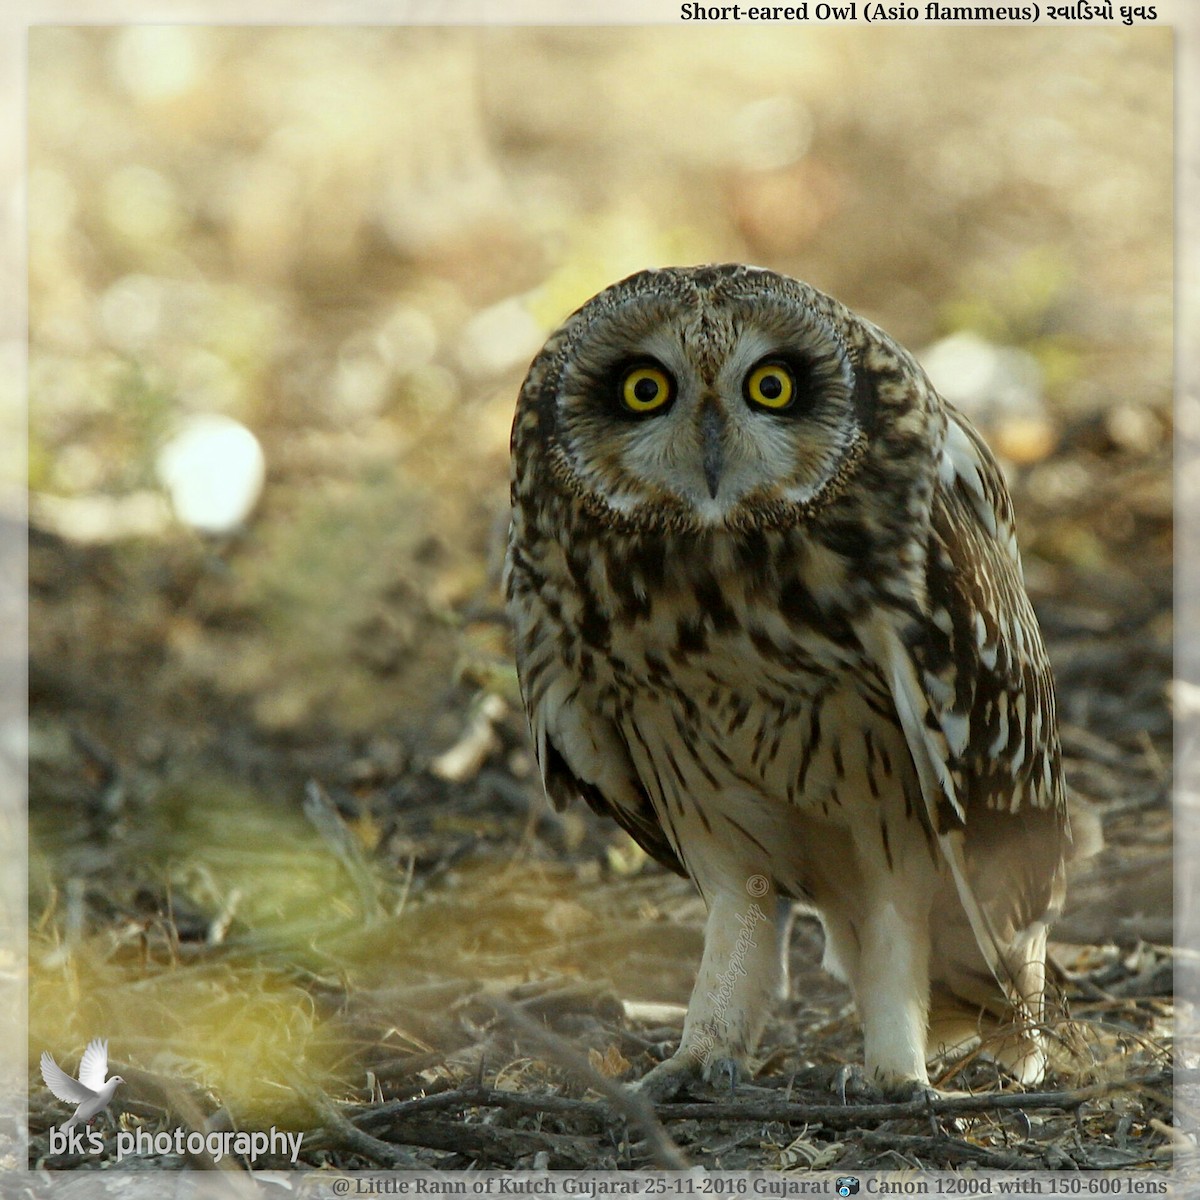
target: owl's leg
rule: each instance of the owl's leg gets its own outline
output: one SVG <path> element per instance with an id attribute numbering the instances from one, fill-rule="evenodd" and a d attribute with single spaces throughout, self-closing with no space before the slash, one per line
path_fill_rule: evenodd
<path id="1" fill-rule="evenodd" d="M 929 921 L 931 898 L 929 888 L 912 879 L 889 875 L 883 887 L 853 914 L 823 912 L 827 942 L 825 965 L 832 973 L 850 983 L 864 1030 L 866 1081 L 890 1093 L 911 1091 L 911 1085 L 927 1087 L 926 1048 L 930 986 L 929 977 L 930 948 Z"/>
<path id="2" fill-rule="evenodd" d="M 734 1086 L 745 1069 L 745 1061 L 758 1042 L 771 1000 L 778 994 L 781 962 L 776 898 L 772 892 L 757 898 L 743 887 L 706 896 L 708 911 L 702 962 L 690 1000 L 678 1051 L 643 1077 L 634 1087 L 655 1100 L 667 1099 L 693 1079 Z"/>
<path id="3" fill-rule="evenodd" d="M 790 940 L 795 917 L 795 907 L 792 901 L 781 897 L 776 901 L 775 926 L 779 958 L 779 975 L 776 991 L 776 1000 L 787 1001 L 790 993 Z"/>
<path id="4" fill-rule="evenodd" d="M 856 998 L 864 1029 L 866 1074 L 887 1091 L 912 1083 L 927 1087 L 926 1044 L 930 986 L 928 912 L 917 914 L 887 900 L 871 909 L 860 932 L 862 949 L 855 986 Z"/>
<path id="5" fill-rule="evenodd" d="M 1045 963 L 1047 932 L 1045 924 L 1038 922 L 1016 935 L 1005 955 L 1006 964 L 1013 982 L 1016 1028 L 991 1051 L 995 1057 L 1025 1085 L 1038 1084 L 1049 1066 L 1043 1032 L 1046 1016 L 1045 990 L 1046 986 L 1046 970 Z"/>

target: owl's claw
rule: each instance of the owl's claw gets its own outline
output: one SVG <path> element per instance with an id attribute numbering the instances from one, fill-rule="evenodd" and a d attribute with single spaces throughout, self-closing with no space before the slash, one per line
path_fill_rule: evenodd
<path id="1" fill-rule="evenodd" d="M 906 1102 L 921 1099 L 935 1099 L 944 1095 L 924 1081 L 908 1078 L 890 1078 L 881 1079 L 877 1076 L 868 1076 L 858 1064 L 847 1064 L 840 1067 L 835 1073 L 830 1086 L 843 1105 L 854 1103 Z"/>
<path id="2" fill-rule="evenodd" d="M 670 1058 L 660 1063 L 639 1080 L 629 1085 L 630 1090 L 645 1097 L 655 1104 L 669 1101 L 690 1085 L 703 1081 L 719 1089 L 726 1087 L 733 1096 L 744 1075 L 743 1065 L 733 1057 L 714 1058 L 704 1066 L 694 1055 L 680 1051 Z"/>
<path id="3" fill-rule="evenodd" d="M 741 1066 L 737 1061 L 731 1058 L 721 1058 L 712 1062 L 705 1071 L 704 1075 L 714 1087 L 721 1087 L 727 1082 L 731 1098 L 735 1094 L 741 1078 Z"/>
<path id="4" fill-rule="evenodd" d="M 855 1064 L 845 1064 L 837 1070 L 831 1083 L 831 1088 L 837 1095 L 841 1104 L 846 1105 L 853 1102 L 869 1103 L 883 1099 L 880 1089 L 867 1078 L 862 1068 Z"/>

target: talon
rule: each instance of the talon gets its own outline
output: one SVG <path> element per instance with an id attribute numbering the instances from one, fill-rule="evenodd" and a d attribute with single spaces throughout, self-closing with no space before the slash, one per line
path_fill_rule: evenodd
<path id="1" fill-rule="evenodd" d="M 867 1076 L 864 1070 L 856 1064 L 846 1064 L 837 1069 L 830 1084 L 831 1090 L 837 1094 L 842 1104 L 859 1103 L 905 1102 L 926 1097 L 935 1099 L 942 1094 L 925 1082 L 907 1078 Z"/>
<path id="2" fill-rule="evenodd" d="M 730 1096 L 734 1096 L 741 1077 L 741 1066 L 736 1060 L 729 1058 L 722 1058 L 717 1060 L 711 1065 L 706 1073 L 707 1078 L 715 1087 L 719 1086 L 726 1080 L 728 1081 Z"/>
<path id="3" fill-rule="evenodd" d="M 837 1095 L 842 1105 L 847 1105 L 854 1100 L 870 1101 L 879 1098 L 879 1092 L 866 1077 L 862 1069 L 856 1064 L 845 1064 L 836 1070 L 830 1087 Z"/>
<path id="4" fill-rule="evenodd" d="M 944 1094 L 924 1081 L 899 1078 L 876 1082 L 878 1089 L 883 1097 L 890 1101 L 900 1103 L 910 1103 L 914 1101 L 923 1101 L 928 1109 L 931 1102 Z"/>

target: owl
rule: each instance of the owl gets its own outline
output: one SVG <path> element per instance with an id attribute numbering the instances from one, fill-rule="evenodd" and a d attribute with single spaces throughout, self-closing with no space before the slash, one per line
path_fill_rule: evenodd
<path id="1" fill-rule="evenodd" d="M 636 1085 L 657 1100 L 698 1079 L 736 1084 L 754 1051 L 772 1001 L 786 985 L 783 949 L 792 911 L 808 909 L 824 926 L 824 966 L 851 988 L 864 1035 L 866 1080 L 893 1094 L 928 1086 L 928 1063 L 987 1039 L 992 1055 L 1024 1084 L 1039 1081 L 1047 1065 L 1044 992 L 1047 922 L 1061 906 L 1073 838 L 1064 795 L 1051 671 L 1024 584 L 1009 496 L 994 458 L 971 423 L 938 395 L 913 357 L 878 328 L 807 284 L 749 265 L 718 265 L 642 271 L 602 291 L 566 320 L 534 360 L 519 396 L 512 435 L 511 522 L 504 583 L 525 707 L 545 791 L 558 808 L 577 797 L 619 823 L 657 862 L 692 879 L 707 907 L 703 954 L 677 1051 Z"/>

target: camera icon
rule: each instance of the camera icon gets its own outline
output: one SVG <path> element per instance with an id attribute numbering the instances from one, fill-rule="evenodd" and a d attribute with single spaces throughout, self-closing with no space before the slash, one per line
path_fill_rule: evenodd
<path id="1" fill-rule="evenodd" d="M 837 1195 L 841 1197 L 845 1197 L 857 1195 L 860 1190 L 860 1182 L 857 1178 L 849 1176 L 843 1176 L 835 1178 L 835 1190 Z"/>

